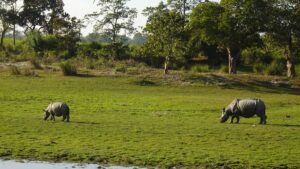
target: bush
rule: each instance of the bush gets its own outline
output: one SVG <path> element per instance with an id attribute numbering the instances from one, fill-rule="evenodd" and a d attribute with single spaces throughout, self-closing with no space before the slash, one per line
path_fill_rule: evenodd
<path id="1" fill-rule="evenodd" d="M 126 69 L 125 65 L 117 65 L 115 69 L 117 73 L 118 72 L 125 73 L 127 69 Z"/>
<path id="2" fill-rule="evenodd" d="M 207 65 L 194 65 L 196 66 L 192 66 L 191 71 L 194 72 L 209 72 L 210 70 L 209 71 L 209 66 Z"/>
<path id="3" fill-rule="evenodd" d="M 241 59 L 243 63 L 247 65 L 263 63 L 261 64 L 270 64 L 272 62 L 273 58 L 272 54 L 268 52 L 261 50 L 263 49 L 253 48 L 249 48 L 244 50 L 243 50 L 241 54 Z"/>
<path id="4" fill-rule="evenodd" d="M 23 75 L 26 76 L 38 76 L 36 72 L 35 71 L 28 68 L 25 68 L 23 71 Z"/>
<path id="5" fill-rule="evenodd" d="M 37 59 L 31 58 L 33 59 L 30 59 L 29 63 L 31 64 L 33 68 L 38 69 L 42 69 L 42 67 L 40 63 Z"/>
<path id="6" fill-rule="evenodd" d="M 253 72 L 258 73 L 265 73 L 263 72 L 267 69 L 267 65 L 260 63 L 259 64 L 255 64 L 253 67 Z"/>
<path id="7" fill-rule="evenodd" d="M 221 65 L 219 69 L 219 72 L 222 73 L 228 73 L 229 72 L 229 68 L 228 65 Z"/>
<path id="8" fill-rule="evenodd" d="M 59 65 L 64 76 L 70 76 L 77 75 L 77 70 L 75 66 L 68 62 L 63 62 Z"/>
<path id="9" fill-rule="evenodd" d="M 21 75 L 21 71 L 20 70 L 17 66 L 11 65 L 10 67 L 10 71 L 11 75 Z"/>
<path id="10" fill-rule="evenodd" d="M 267 68 L 265 71 L 265 74 L 270 75 L 285 75 L 286 70 L 285 61 L 286 63 L 285 59 L 275 59 Z"/>

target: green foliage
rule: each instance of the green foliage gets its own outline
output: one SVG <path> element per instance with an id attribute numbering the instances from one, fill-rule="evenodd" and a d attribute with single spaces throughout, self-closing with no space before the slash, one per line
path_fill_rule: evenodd
<path id="1" fill-rule="evenodd" d="M 219 69 L 219 72 L 224 73 L 228 73 L 229 70 L 228 65 L 221 65 Z"/>
<path id="2" fill-rule="evenodd" d="M 267 68 L 265 71 L 266 74 L 269 75 L 285 75 L 286 73 L 286 67 L 285 63 L 286 63 L 285 59 L 275 59 Z"/>
<path id="3" fill-rule="evenodd" d="M 167 73 L 169 65 L 177 65 L 184 64 L 186 61 L 185 57 L 186 51 L 186 46 L 187 42 L 185 41 L 184 26 L 185 22 L 184 17 L 175 11 L 169 10 L 167 6 L 161 2 L 157 7 L 152 8 L 148 8 L 144 11 L 146 15 L 150 18 L 147 23 L 145 29 L 147 37 L 147 42 L 145 46 L 147 53 L 151 54 L 150 57 L 160 57 L 165 58 L 165 73 Z"/>
<path id="4" fill-rule="evenodd" d="M 76 66 L 67 61 L 63 62 L 61 62 L 60 65 L 59 65 L 64 76 L 72 76 L 77 75 L 77 71 Z"/>
<path id="5" fill-rule="evenodd" d="M 253 72 L 260 74 L 262 74 L 267 70 L 268 66 L 265 64 L 261 63 L 257 63 L 253 65 Z"/>
<path id="6" fill-rule="evenodd" d="M 247 65 L 264 64 L 270 64 L 272 61 L 274 57 L 270 52 L 267 52 L 261 49 L 257 48 L 248 48 L 244 50 L 243 50 L 241 54 L 241 59 L 243 63 Z"/>
<path id="7" fill-rule="evenodd" d="M 195 65 L 191 67 L 191 71 L 194 72 L 209 72 L 210 71 L 209 66 L 210 65 Z"/>
<path id="8" fill-rule="evenodd" d="M 94 30 L 95 28 L 96 32 L 101 31 L 101 34 L 110 39 L 109 43 L 111 48 L 112 54 L 111 58 L 120 58 L 122 53 L 119 52 L 122 50 L 123 45 L 122 36 L 119 34 L 123 31 L 130 34 L 134 31 L 133 22 L 137 15 L 137 12 L 135 8 L 130 8 L 126 5 L 128 1 L 129 0 L 113 0 L 109 1 L 105 0 L 97 0 L 97 6 L 100 8 L 99 11 L 93 13 L 86 16 L 89 19 L 93 20 L 97 20 L 96 26 L 95 24 L 94 26 Z"/>

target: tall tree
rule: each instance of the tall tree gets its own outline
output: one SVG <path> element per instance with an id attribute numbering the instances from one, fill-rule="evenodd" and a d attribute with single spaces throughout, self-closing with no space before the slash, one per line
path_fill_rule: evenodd
<path id="1" fill-rule="evenodd" d="M 20 24 L 26 28 L 25 32 L 27 32 L 27 30 L 35 30 L 37 27 L 40 31 L 41 29 L 45 32 L 49 34 L 58 34 L 60 30 L 60 26 L 61 27 L 64 25 L 65 21 L 69 19 L 69 14 L 65 12 L 63 8 L 64 4 L 62 0 L 42 0 L 44 1 L 36 0 L 24 0 L 22 9 L 23 9 L 20 13 L 21 18 Z"/>
<path id="2" fill-rule="evenodd" d="M 207 2 L 199 4 L 193 11 L 191 15 L 190 24 L 192 29 L 194 33 L 200 34 L 201 38 L 208 43 L 217 45 L 223 48 L 227 51 L 228 56 L 228 60 L 229 74 L 236 74 L 237 70 L 237 61 L 243 48 L 256 44 L 261 41 L 259 33 L 264 31 L 265 19 L 265 11 L 267 11 L 267 2 L 260 0 L 221 0 L 220 4 L 213 2 Z"/>
<path id="3" fill-rule="evenodd" d="M 96 32 L 100 32 L 100 33 L 105 35 L 112 40 L 110 44 L 113 50 L 112 57 L 120 57 L 119 51 L 122 45 L 121 33 L 125 34 L 129 34 L 133 33 L 134 29 L 133 24 L 135 19 L 137 15 L 137 11 L 133 8 L 129 8 L 126 4 L 129 0 L 97 0 L 97 6 L 100 8 L 99 11 L 93 13 L 86 16 L 88 20 L 93 20 L 97 22 L 94 26 L 95 33 Z"/>
<path id="4" fill-rule="evenodd" d="M 145 30 L 147 37 L 147 41 L 146 46 L 155 56 L 160 57 L 165 57 L 164 72 L 167 75 L 169 71 L 170 62 L 174 61 L 179 58 L 184 58 L 185 46 L 183 35 L 184 35 L 184 29 L 182 26 L 184 22 L 183 16 L 177 12 L 173 10 L 169 10 L 166 5 L 161 2 L 158 7 L 151 8 L 147 8 L 144 12 L 148 16 L 148 20 L 146 24 Z"/>
<path id="5" fill-rule="evenodd" d="M 14 12 L 13 5 L 15 1 L 16 0 L 2 0 L 0 3 L 0 28 L 1 34 L 0 47 L 3 47 L 3 41 L 7 32 L 12 28 L 14 23 L 16 22 L 17 14 Z"/>
<path id="6" fill-rule="evenodd" d="M 34 30 L 38 27 L 43 25 L 44 22 L 45 24 L 46 16 L 45 12 L 47 8 L 47 1 L 33 0 L 23 0 L 22 12 L 21 10 L 20 13 L 20 25 L 24 27 L 25 27 L 25 32 L 27 32 L 29 30 L 33 31 Z"/>
<path id="7" fill-rule="evenodd" d="M 300 0 L 274 0 L 269 2 L 272 3 L 272 10 L 269 11 L 272 15 L 271 21 L 269 27 L 268 34 L 276 44 L 283 48 L 284 48 L 284 55 L 287 61 L 287 76 L 292 78 L 296 75 L 295 70 L 295 56 L 297 47 L 296 45 L 297 41 L 300 37 Z"/>
<path id="8" fill-rule="evenodd" d="M 167 2 L 169 6 L 173 9 L 180 11 L 180 12 L 184 17 L 185 18 L 188 12 L 190 12 L 193 8 L 194 7 L 199 3 L 203 1 L 208 1 L 206 0 L 168 0 Z"/>

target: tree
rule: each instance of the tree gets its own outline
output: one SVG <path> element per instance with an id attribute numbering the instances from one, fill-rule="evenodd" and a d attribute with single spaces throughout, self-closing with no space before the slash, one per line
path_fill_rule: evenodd
<path id="1" fill-rule="evenodd" d="M 295 56 L 297 48 L 296 44 L 298 39 L 300 38 L 300 0 L 275 0 L 270 2 L 272 6 L 272 10 L 269 11 L 272 15 L 271 21 L 269 25 L 268 34 L 276 44 L 284 49 L 284 55 L 287 62 L 287 76 L 291 78 L 296 77 L 295 68 Z"/>
<path id="2" fill-rule="evenodd" d="M 14 6 L 15 0 L 2 0 L 0 3 L 0 28 L 1 34 L 0 47 L 3 47 L 3 41 L 7 32 L 12 28 L 12 25 L 14 25 L 17 19 L 17 15 L 15 11 L 14 10 Z"/>
<path id="3" fill-rule="evenodd" d="M 194 9 L 191 15 L 190 21 L 190 25 L 195 35 L 196 34 L 200 34 L 201 38 L 208 43 L 217 45 L 227 51 L 228 59 L 229 74 L 236 74 L 237 70 L 237 61 L 243 48 L 254 45 L 261 44 L 261 41 L 259 33 L 264 31 L 265 19 L 265 12 L 268 8 L 266 1 L 256 0 L 222 0 L 220 4 L 213 2 L 209 2 L 201 3 L 196 7 Z"/>
<path id="4" fill-rule="evenodd" d="M 184 34 L 184 28 L 181 26 L 185 23 L 182 15 L 175 11 L 168 9 L 166 5 L 161 2 L 158 7 L 151 8 L 147 8 L 144 12 L 148 16 L 148 20 L 146 24 L 145 30 L 147 39 L 146 47 L 156 56 L 161 56 L 165 58 L 164 71 L 165 74 L 168 74 L 169 70 L 170 62 L 174 61 L 177 59 L 182 59 L 184 55 L 185 49 L 185 45 L 183 36 Z"/>
<path id="5" fill-rule="evenodd" d="M 99 32 L 112 40 L 110 44 L 112 48 L 113 52 L 112 57 L 120 57 L 120 52 L 119 54 L 120 49 L 123 45 L 121 37 L 121 33 L 128 34 L 129 34 L 133 33 L 134 29 L 133 24 L 136 17 L 137 13 L 136 9 L 132 8 L 130 8 L 125 4 L 130 0 L 97 0 L 97 6 L 100 7 L 99 11 L 93 13 L 86 16 L 88 20 L 93 20 L 97 21 L 94 27 L 95 32 Z"/>
<path id="6" fill-rule="evenodd" d="M 24 0 L 23 2 L 22 11 L 20 11 L 20 25 L 24 27 L 25 27 L 25 32 L 27 32 L 29 30 L 33 31 L 34 30 L 39 26 L 42 26 L 45 22 L 46 18 L 46 14 L 45 12 L 47 8 L 48 2 L 49 1 L 31 0 Z"/>
<path id="7" fill-rule="evenodd" d="M 41 29 L 48 34 L 52 35 L 53 34 L 59 34 L 60 30 L 69 18 L 69 14 L 65 12 L 63 8 L 64 4 L 62 0 L 46 0 L 42 1 L 36 0 L 24 0 L 22 9 L 23 9 L 20 13 L 21 18 L 20 25 L 26 27 L 25 33 L 29 30 L 34 30 L 38 27 L 40 31 Z"/>
<path id="8" fill-rule="evenodd" d="M 185 18 L 187 14 L 187 12 L 191 11 L 193 8 L 194 7 L 198 4 L 204 0 L 169 0 L 167 2 L 168 4 L 171 8 L 176 10 L 180 12 L 184 17 Z M 206 1 L 208 0 L 205 0 Z"/>

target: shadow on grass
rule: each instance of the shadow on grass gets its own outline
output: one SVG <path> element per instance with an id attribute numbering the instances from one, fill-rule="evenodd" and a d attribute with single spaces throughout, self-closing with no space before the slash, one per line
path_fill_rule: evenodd
<path id="1" fill-rule="evenodd" d="M 79 124 L 92 125 L 99 125 L 102 123 L 93 122 L 89 122 L 75 121 L 70 121 L 69 123 L 75 124 Z"/>
<path id="2" fill-rule="evenodd" d="M 267 79 L 257 79 L 260 77 L 252 77 L 250 76 L 246 77 L 230 76 L 226 77 L 214 74 L 208 74 L 210 75 L 191 76 L 187 78 L 193 82 L 200 83 L 208 85 L 214 85 L 219 86 L 225 89 L 236 89 L 247 90 L 255 92 L 272 93 L 278 94 L 283 93 L 291 94 L 296 95 L 300 95 L 300 89 L 296 88 L 293 88 L 291 84 L 280 82 L 276 83 L 271 81 Z M 285 82 L 288 80 L 284 81 Z"/>
<path id="3" fill-rule="evenodd" d="M 241 123 L 231 123 L 233 124 L 227 123 L 230 125 L 244 125 L 255 126 L 253 127 L 258 126 L 270 126 L 285 127 L 300 127 L 300 125 L 294 124 L 272 124 L 268 123 L 265 125 L 257 123 L 255 124 L 256 123 L 251 123 L 243 122 Z"/>
<path id="4" fill-rule="evenodd" d="M 77 74 L 75 75 L 73 76 L 75 77 L 86 78 L 97 77 L 95 75 L 87 74 Z"/>
<path id="5" fill-rule="evenodd" d="M 273 126 L 286 127 L 300 127 L 300 125 L 294 124 L 266 124 L 269 126 Z"/>

